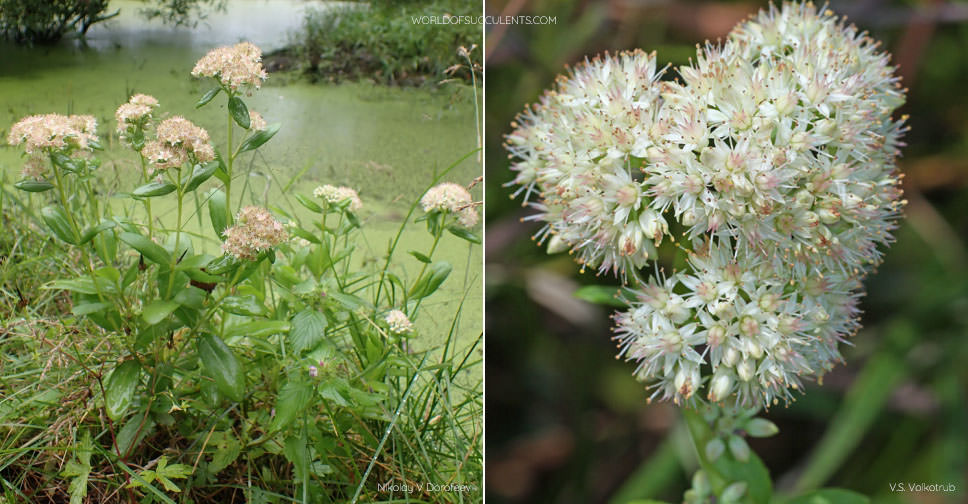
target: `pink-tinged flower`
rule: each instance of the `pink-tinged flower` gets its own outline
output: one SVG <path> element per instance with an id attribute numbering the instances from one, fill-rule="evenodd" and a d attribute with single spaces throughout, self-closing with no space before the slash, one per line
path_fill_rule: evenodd
<path id="1" fill-rule="evenodd" d="M 159 123 L 156 130 L 157 140 L 147 142 L 142 152 L 146 159 L 158 168 L 163 169 L 180 166 L 190 160 L 200 163 L 212 161 L 215 156 L 214 149 L 211 145 L 209 135 L 206 130 L 195 125 L 184 117 L 174 116 Z"/>
<path id="2" fill-rule="evenodd" d="M 226 46 L 213 49 L 199 60 L 192 71 L 192 75 L 196 77 L 206 76 L 215 78 L 224 85 L 235 91 L 249 87 L 259 89 L 263 81 L 267 78 L 267 74 L 262 64 L 262 52 L 258 47 L 249 42 L 244 42 L 231 46 Z"/>
<path id="3" fill-rule="evenodd" d="M 7 140 L 10 145 L 23 145 L 25 151 L 29 154 L 50 151 L 59 151 L 72 147 L 82 150 L 91 150 L 91 143 L 97 140 L 96 125 L 96 119 L 89 115 L 76 115 L 66 116 L 58 114 L 45 114 L 24 117 L 11 127 Z"/>
<path id="4" fill-rule="evenodd" d="M 132 128 L 145 126 L 145 122 L 150 119 L 153 109 L 158 106 L 158 100 L 150 95 L 140 94 L 136 94 L 131 97 L 128 102 L 121 105 L 116 111 L 115 116 L 117 124 L 117 132 L 123 136 Z"/>
<path id="5" fill-rule="evenodd" d="M 266 209 L 253 206 L 243 207 L 237 216 L 235 225 L 224 231 L 225 240 L 222 245 L 223 251 L 243 260 L 253 260 L 262 252 L 288 239 L 288 234 L 283 224 L 274 218 Z"/>
<path id="6" fill-rule="evenodd" d="M 363 205 L 361 200 L 356 190 L 345 186 L 335 186 L 327 184 L 317 187 L 313 192 L 314 196 L 322 199 L 326 201 L 330 204 L 338 204 L 349 200 L 348 210 L 357 211 L 361 209 Z"/>
<path id="7" fill-rule="evenodd" d="M 44 159 L 34 156 L 30 156 L 24 164 L 22 171 L 22 176 L 28 179 L 41 180 L 46 172 L 48 164 Z"/>
<path id="8" fill-rule="evenodd" d="M 258 131 L 262 131 L 267 128 L 267 124 L 265 120 L 262 115 L 255 111 L 249 110 L 250 124 L 250 130 Z"/>
<path id="9" fill-rule="evenodd" d="M 420 202 L 425 212 L 440 212 L 449 213 L 457 216 L 459 224 L 465 227 L 472 227 L 478 223 L 479 217 L 476 205 L 469 191 L 462 186 L 454 183 L 446 182 L 434 186 L 425 193 Z"/>
<path id="10" fill-rule="evenodd" d="M 188 161 L 188 157 L 185 150 L 160 141 L 155 140 L 146 142 L 141 152 L 145 159 L 158 169 L 165 169 L 179 167 Z"/>

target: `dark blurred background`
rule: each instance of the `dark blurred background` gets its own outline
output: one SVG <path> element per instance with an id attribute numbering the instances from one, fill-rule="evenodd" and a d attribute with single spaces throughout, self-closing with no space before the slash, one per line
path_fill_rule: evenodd
<path id="1" fill-rule="evenodd" d="M 489 25 L 486 38 L 487 270 L 487 497 L 489 503 L 622 503 L 645 496 L 679 503 L 697 463 L 676 407 L 658 403 L 647 406 L 645 388 L 631 377 L 632 365 L 615 359 L 607 309 L 572 297 L 578 286 L 606 282 L 590 273 L 581 276 L 568 255 L 548 256 L 529 239 L 537 227 L 519 220 L 528 213 L 502 184 L 513 178 L 502 142 L 514 115 L 548 88 L 564 66 L 599 52 L 638 47 L 658 51 L 659 65 L 686 63 L 700 41 L 722 38 L 735 24 L 766 3 L 641 0 L 487 0 L 487 15 L 539 15 L 556 17 L 555 25 Z M 968 153 L 968 2 L 870 0 L 859 2 L 831 2 L 828 6 L 869 32 L 891 52 L 909 91 L 907 104 L 897 113 L 909 114 L 911 127 L 900 163 L 909 206 L 884 263 L 867 281 L 863 329 L 844 352 L 846 363 L 825 376 L 823 386 L 812 384 L 795 403 L 769 411 L 767 417 L 780 426 L 780 435 L 750 443 L 769 468 L 779 494 L 821 486 L 837 486 L 868 494 L 877 503 L 968 503 Z M 952 492 L 892 492 L 890 483 L 954 484 Z"/>

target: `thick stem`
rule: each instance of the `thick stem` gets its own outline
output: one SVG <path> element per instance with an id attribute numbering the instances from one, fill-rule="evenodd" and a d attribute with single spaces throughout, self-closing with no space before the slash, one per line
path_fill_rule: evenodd
<path id="1" fill-rule="evenodd" d="M 145 198 L 144 200 L 147 215 L 148 227 L 148 232 L 149 238 L 153 238 L 153 219 L 150 198 Z M 146 160 L 139 150 L 139 158 L 145 184 L 149 182 Z"/>
<path id="2" fill-rule="evenodd" d="M 179 251 L 182 231 L 183 203 L 184 193 L 181 178 L 180 168 L 176 173 L 177 201 L 177 217 L 175 242 L 170 266 L 168 288 L 165 296 L 170 298 L 174 287 L 175 271 L 179 257 Z"/>
<path id="3" fill-rule="evenodd" d="M 231 186 L 233 174 L 233 167 L 235 156 L 232 145 L 233 143 L 233 121 L 231 113 L 227 111 L 227 140 L 226 153 L 228 157 L 226 161 L 227 171 L 227 180 L 225 183 L 226 203 L 226 207 L 229 212 L 232 207 L 231 192 Z M 230 92 L 229 94 L 230 101 L 233 96 Z"/>

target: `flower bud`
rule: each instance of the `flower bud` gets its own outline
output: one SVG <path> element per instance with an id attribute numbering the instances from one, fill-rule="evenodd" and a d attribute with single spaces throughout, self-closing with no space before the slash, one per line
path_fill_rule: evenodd
<path id="1" fill-rule="evenodd" d="M 733 385 L 731 376 L 726 372 L 720 371 L 714 376 L 711 382 L 708 398 L 715 402 L 723 401 L 730 393 Z"/>
<path id="2" fill-rule="evenodd" d="M 736 366 L 737 373 L 739 377 L 742 381 L 749 381 L 753 378 L 755 371 L 755 366 L 749 359 L 745 359 Z"/>

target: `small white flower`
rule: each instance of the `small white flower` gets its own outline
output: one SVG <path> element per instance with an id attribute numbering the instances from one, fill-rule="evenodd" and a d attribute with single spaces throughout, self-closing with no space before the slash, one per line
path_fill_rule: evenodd
<path id="1" fill-rule="evenodd" d="M 385 316 L 385 320 L 389 327 L 390 332 L 397 335 L 406 334 L 412 332 L 413 328 L 413 324 L 412 323 L 404 312 L 397 309 L 393 309 Z"/>
<path id="2" fill-rule="evenodd" d="M 536 236 L 540 242 L 550 237 L 549 252 L 568 250 L 580 264 L 618 275 L 628 286 L 630 308 L 614 316 L 621 357 L 637 362 L 636 376 L 652 385 L 654 396 L 680 403 L 701 398 L 750 406 L 770 405 L 801 388 L 801 378 L 821 375 L 840 359 L 838 344 L 857 330 L 862 278 L 882 259 L 880 247 L 889 243 L 903 204 L 895 163 L 905 118 L 890 117 L 905 98 L 888 55 L 853 27 L 808 3 L 773 7 L 736 27 L 723 44 L 701 47 L 694 63 L 677 69 L 680 79 L 657 82 L 655 56 L 636 51 L 595 58 L 555 81 L 557 87 L 519 115 L 506 139 L 519 196 L 536 212 L 525 219 L 545 223 Z M 688 258 L 673 275 L 644 279 L 643 271 L 671 230 L 682 230 L 682 237 L 671 237 Z M 706 382 L 708 393 L 695 394 Z"/>

